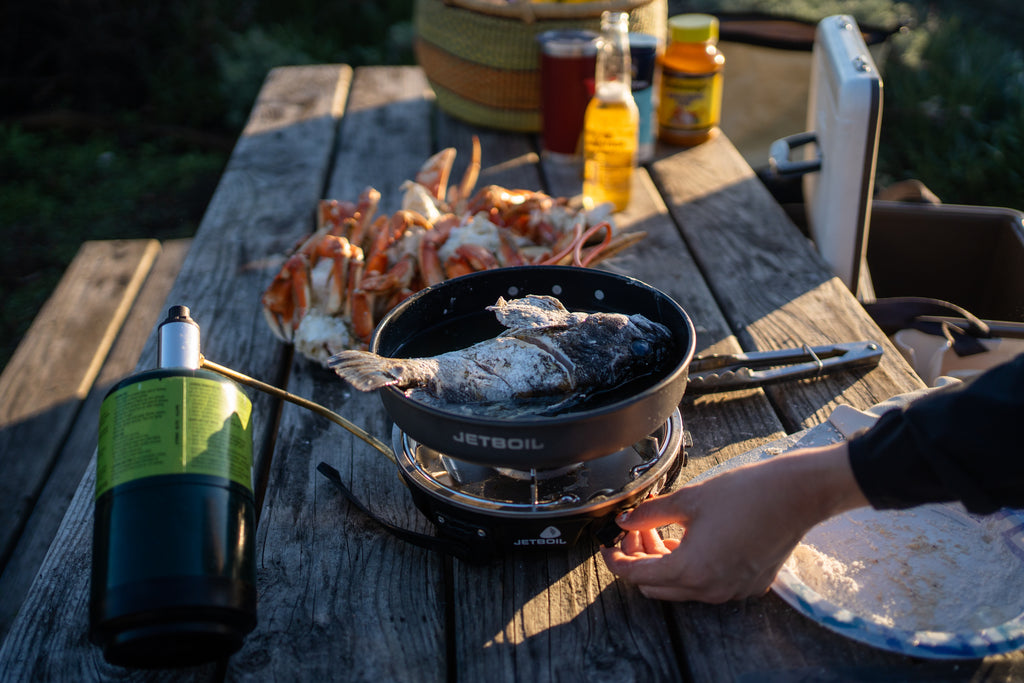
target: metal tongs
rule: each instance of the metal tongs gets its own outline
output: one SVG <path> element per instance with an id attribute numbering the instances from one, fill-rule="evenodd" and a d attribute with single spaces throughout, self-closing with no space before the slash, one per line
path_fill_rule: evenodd
<path id="1" fill-rule="evenodd" d="M 749 388 L 777 382 L 817 377 L 839 369 L 865 368 L 877 366 L 882 355 L 881 346 L 872 340 L 812 347 L 805 345 L 800 348 L 724 355 L 717 354 L 697 357 L 690 363 L 686 393 L 695 394 Z"/>

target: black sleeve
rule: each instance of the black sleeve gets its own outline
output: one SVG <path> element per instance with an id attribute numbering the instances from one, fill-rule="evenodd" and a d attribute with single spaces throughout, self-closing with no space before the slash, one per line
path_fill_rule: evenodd
<path id="1" fill-rule="evenodd" d="M 965 383 L 939 390 L 900 409 L 885 413 L 871 429 L 850 439 L 849 457 L 856 480 L 872 506 L 878 509 L 905 508 L 929 502 L 961 501 L 969 511 L 986 515 L 1003 507 L 1024 508 L 1024 358 L 1024 353 L 1011 361 L 990 370 Z"/>

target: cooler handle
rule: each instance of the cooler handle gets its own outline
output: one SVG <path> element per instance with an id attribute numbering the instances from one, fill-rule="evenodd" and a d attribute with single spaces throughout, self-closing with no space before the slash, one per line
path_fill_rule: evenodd
<path id="1" fill-rule="evenodd" d="M 771 145 L 769 151 L 769 166 L 773 174 L 780 177 L 800 176 L 820 170 L 822 162 L 820 147 L 818 147 L 816 156 L 810 159 L 795 161 L 790 158 L 792 150 L 808 144 L 818 144 L 816 132 L 810 131 L 788 136 L 774 141 Z"/>

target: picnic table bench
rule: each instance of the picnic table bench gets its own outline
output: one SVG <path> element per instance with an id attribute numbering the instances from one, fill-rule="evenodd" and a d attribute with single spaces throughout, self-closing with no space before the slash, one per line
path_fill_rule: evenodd
<path id="1" fill-rule="evenodd" d="M 433 681 L 478 680 L 679 680 L 712 681 L 893 680 L 994 681 L 1024 676 L 1024 655 L 1018 653 L 957 662 L 928 661 L 872 648 L 839 636 L 799 614 L 774 595 L 720 605 L 658 603 L 608 573 L 590 541 L 567 550 L 514 553 L 492 564 L 471 565 L 394 540 L 341 500 L 315 468 L 322 460 L 338 468 L 352 490 L 374 513 L 408 529 L 431 534 L 432 526 L 414 507 L 392 464 L 359 440 L 303 409 L 259 393 L 254 398 L 259 623 L 239 653 L 216 665 L 158 672 L 128 671 L 108 664 L 86 637 L 94 471 L 88 467 L 0 650 L 0 679 L 313 679 Z M 300 357 L 272 336 L 259 310 L 259 296 L 280 266 L 283 252 L 313 226 L 314 209 L 321 198 L 355 199 L 368 184 L 380 190 L 384 214 L 398 209 L 400 186 L 436 150 L 454 145 L 464 168 L 472 135 L 479 135 L 484 160 L 481 181 L 569 196 L 579 192 L 579 175 L 539 158 L 535 136 L 475 128 L 437 111 L 428 84 L 420 68 L 319 65 L 271 71 L 165 303 L 147 310 L 151 327 L 170 303 L 188 305 L 201 327 L 206 358 L 328 406 L 384 440 L 392 427 L 378 400 L 349 391 L 330 372 Z M 677 486 L 739 454 L 825 421 L 838 404 L 862 408 L 924 385 L 775 202 L 725 136 L 690 150 L 659 149 L 656 160 L 637 172 L 630 207 L 615 218 L 620 227 L 645 230 L 647 238 L 602 267 L 634 276 L 672 295 L 696 322 L 698 353 L 764 350 L 863 339 L 876 339 L 885 351 L 878 368 L 757 389 L 683 399 L 682 415 L 693 442 Z M 156 340 L 150 333 L 136 368 L 155 366 Z M 85 460 L 95 451 L 91 441 L 77 446 Z"/>

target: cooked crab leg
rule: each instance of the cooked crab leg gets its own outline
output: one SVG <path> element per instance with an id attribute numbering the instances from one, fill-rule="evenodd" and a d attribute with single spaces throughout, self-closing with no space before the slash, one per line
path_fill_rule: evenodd
<path id="1" fill-rule="evenodd" d="M 446 194 L 449 177 L 456 153 L 455 148 L 446 148 L 432 155 L 424 164 L 416 175 L 414 181 L 427 189 L 431 196 L 439 200 L 443 200 Z"/>
<path id="2" fill-rule="evenodd" d="M 587 267 L 599 254 L 602 250 L 610 244 L 613 234 L 613 230 L 611 226 L 608 222 L 602 222 L 588 229 L 574 242 L 573 249 L 573 265 L 581 267 Z M 605 229 L 605 236 L 601 243 L 594 247 L 589 248 L 585 257 L 581 252 L 584 244 L 595 234 L 601 229 Z"/>
<path id="3" fill-rule="evenodd" d="M 454 186 L 448 190 L 447 197 L 447 203 L 449 207 L 459 207 L 461 203 L 471 195 L 477 182 L 481 165 L 481 152 L 479 139 L 475 134 L 472 138 L 472 147 L 471 160 L 458 186 Z"/>
<path id="4" fill-rule="evenodd" d="M 452 278 L 471 273 L 496 268 L 501 266 L 491 251 L 479 244 L 466 243 L 458 246 L 451 257 L 445 263 L 445 272 L 449 278 Z"/>
<path id="5" fill-rule="evenodd" d="M 591 249 L 583 250 L 583 253 L 588 254 L 584 258 L 587 265 L 591 266 L 616 255 L 645 238 L 647 233 L 643 231 L 638 231 L 618 235 L 609 241 L 605 246 L 599 245 Z M 598 250 L 593 254 L 592 250 Z"/>
<path id="6" fill-rule="evenodd" d="M 366 273 L 384 273 L 388 268 L 388 248 L 397 242 L 406 232 L 409 228 L 415 225 L 428 230 L 433 226 L 429 220 L 417 212 L 408 210 L 401 210 L 394 213 L 386 225 L 381 227 L 375 236 L 366 258 Z"/>
<path id="7" fill-rule="evenodd" d="M 264 293 L 261 299 L 265 316 L 270 327 L 274 334 L 284 341 L 291 342 L 299 323 L 309 307 L 310 291 L 308 270 L 309 264 L 308 258 L 300 253 L 292 256 L 285 262 L 284 266 Z"/>
<path id="8" fill-rule="evenodd" d="M 538 265 L 559 265 L 572 253 L 576 244 L 582 235 L 585 223 L 585 219 L 581 216 L 577 216 L 572 225 L 572 237 L 565 245 L 565 246 L 556 253 L 540 261 Z"/>
<path id="9" fill-rule="evenodd" d="M 333 315 L 342 311 L 348 289 L 350 265 L 354 260 L 362 261 L 362 251 L 343 237 L 332 235 L 325 235 L 317 248 L 317 257 L 328 258 L 332 261 L 329 281 L 327 307 L 327 312 Z"/>

